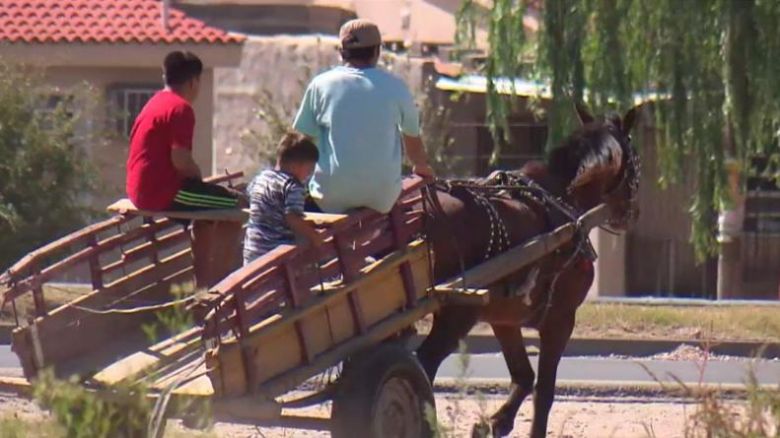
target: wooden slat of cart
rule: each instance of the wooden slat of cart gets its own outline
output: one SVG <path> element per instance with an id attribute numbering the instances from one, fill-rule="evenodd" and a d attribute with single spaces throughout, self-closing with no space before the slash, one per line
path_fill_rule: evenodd
<path id="1" fill-rule="evenodd" d="M 55 365 L 78 355 L 96 348 L 101 342 L 105 342 L 120 333 L 124 329 L 135 326 L 151 315 L 147 313 L 120 316 L 89 313 L 77 307 L 82 307 L 101 310 L 105 305 L 119 300 L 131 298 L 164 302 L 170 299 L 170 286 L 175 282 L 180 282 L 187 277 L 191 277 L 191 259 L 188 249 L 165 259 L 159 264 L 150 266 L 63 305 L 51 312 L 44 318 L 37 318 L 35 322 L 40 344 L 46 360 L 45 365 Z M 32 327 L 25 327 L 14 331 L 14 347 L 16 351 L 34 348 L 28 336 Z M 27 375 L 33 373 L 37 370 L 24 368 Z M 154 278 L 150 283 L 150 276 Z"/>
<path id="2" fill-rule="evenodd" d="M 321 355 L 309 365 L 294 368 L 285 373 L 266 382 L 256 389 L 256 392 L 267 397 L 276 397 L 294 388 L 308 378 L 336 365 L 346 358 L 362 349 L 377 343 L 410 326 L 426 315 L 433 312 L 439 307 L 440 303 L 435 298 L 428 298 L 422 300 L 413 308 L 386 319 L 368 329 L 363 335 L 354 337 Z"/>
<path id="3" fill-rule="evenodd" d="M 304 335 L 310 338 L 311 351 L 316 355 L 312 363 L 317 361 L 319 356 L 328 352 L 332 345 L 338 345 L 360 335 L 348 321 L 351 312 L 346 308 L 348 296 L 360 294 L 363 298 L 373 297 L 366 314 L 371 323 L 378 322 L 401 309 L 405 301 L 398 266 L 410 258 L 419 258 L 416 281 L 420 288 L 419 297 L 424 297 L 427 272 L 427 252 L 422 242 L 417 242 L 407 250 L 401 251 L 363 270 L 359 278 L 353 282 L 327 290 L 324 294 L 314 297 L 304 306 L 270 318 L 252 328 L 249 335 L 239 340 L 223 340 L 219 353 L 219 368 L 211 378 L 221 383 L 220 390 L 224 396 L 238 396 L 246 393 L 248 383 L 240 377 L 245 374 L 241 367 L 240 351 L 243 346 L 256 353 L 254 366 L 259 374 L 258 383 L 287 371 L 292 367 L 304 366 L 301 360 L 301 353 L 294 326 L 297 321 L 303 321 Z M 333 316 L 333 339 L 326 333 L 328 308 Z"/>
<path id="4" fill-rule="evenodd" d="M 30 253 L 24 257 L 7 270 L 7 273 L 14 279 L 31 274 L 31 267 L 41 262 L 52 254 L 72 246 L 80 245 L 84 245 L 91 236 L 114 227 L 129 220 L 128 218 L 115 217 L 87 227 L 76 232 L 72 233 L 46 245 Z"/>
<path id="5" fill-rule="evenodd" d="M 25 289 L 32 289 L 33 281 L 41 285 L 61 274 L 66 270 L 80 263 L 95 259 L 99 254 L 116 249 L 121 245 L 125 244 L 144 237 L 149 233 L 171 227 L 172 223 L 168 221 L 159 221 L 153 224 L 146 224 L 123 233 L 112 236 L 94 243 L 95 234 L 82 236 L 81 241 L 90 245 L 55 263 L 27 278 L 17 282 L 15 291 L 6 295 L 6 299 L 14 299 L 24 293 Z M 99 269 L 97 263 L 94 268 Z"/>

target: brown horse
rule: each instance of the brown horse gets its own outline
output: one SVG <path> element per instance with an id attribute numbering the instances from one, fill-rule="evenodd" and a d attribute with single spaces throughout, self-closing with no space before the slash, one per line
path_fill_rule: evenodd
<path id="1" fill-rule="evenodd" d="M 607 225 L 616 230 L 625 230 L 637 213 L 635 201 L 639 178 L 638 160 L 632 147 L 629 133 L 635 120 L 635 109 L 624 117 L 614 116 L 596 122 L 585 110 L 578 106 L 578 114 L 583 125 L 550 154 L 547 164 L 533 163 L 516 172 L 497 173 L 487 179 L 458 184 L 452 183 L 437 189 L 432 197 L 429 234 L 435 256 L 434 273 L 437 283 L 446 280 L 496 254 L 542 233 L 550 231 L 601 203 L 611 206 L 611 218 Z M 531 437 L 545 437 L 549 412 L 553 402 L 558 363 L 574 327 L 576 310 L 583 301 L 593 281 L 595 254 L 585 234 L 492 287 L 489 304 L 483 307 L 447 305 L 436 314 L 431 332 L 417 351 L 418 358 L 432 382 L 442 361 L 457 348 L 459 342 L 479 320 L 489 323 L 501 346 L 512 382 L 509 398 L 492 417 L 489 426 L 494 436 L 505 436 L 512 430 L 517 412 L 524 399 L 534 391 L 535 375 L 526 352 L 520 327 L 537 328 L 540 338 L 539 364 L 534 397 L 534 413 Z"/>

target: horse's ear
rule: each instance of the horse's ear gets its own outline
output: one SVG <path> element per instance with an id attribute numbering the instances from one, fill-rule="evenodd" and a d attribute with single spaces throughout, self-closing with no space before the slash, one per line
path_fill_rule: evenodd
<path id="1" fill-rule="evenodd" d="M 575 106 L 578 118 L 582 126 L 591 123 L 595 120 L 583 102 L 579 101 L 575 101 Z"/>
<path id="2" fill-rule="evenodd" d="M 629 135 L 634 126 L 637 122 L 641 109 L 639 106 L 635 106 L 628 111 L 623 118 L 622 123 L 622 130 L 624 135 Z"/>

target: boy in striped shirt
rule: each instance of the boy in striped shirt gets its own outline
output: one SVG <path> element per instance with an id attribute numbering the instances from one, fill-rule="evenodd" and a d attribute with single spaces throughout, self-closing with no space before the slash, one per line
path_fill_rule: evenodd
<path id="1" fill-rule="evenodd" d="M 250 215 L 244 243 L 244 261 L 245 265 L 278 246 L 284 244 L 295 244 L 296 237 L 303 238 L 316 247 L 321 245 L 322 241 L 314 227 L 303 219 L 306 194 L 305 183 L 311 176 L 319 157 L 318 149 L 306 136 L 296 133 L 288 133 L 282 139 L 278 147 L 276 168 L 261 171 L 252 181 L 247 188 L 247 193 L 250 199 Z"/>

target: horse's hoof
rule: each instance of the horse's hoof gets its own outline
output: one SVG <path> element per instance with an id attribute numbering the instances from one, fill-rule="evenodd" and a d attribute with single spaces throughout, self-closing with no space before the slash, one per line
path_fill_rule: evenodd
<path id="1" fill-rule="evenodd" d="M 496 438 L 508 436 L 514 427 L 514 419 L 504 415 L 497 415 L 492 418 L 491 424 L 491 428 L 493 433 L 492 437 Z"/>
<path id="2" fill-rule="evenodd" d="M 473 425 L 472 430 L 471 438 L 491 438 L 491 429 L 489 424 L 484 421 L 479 422 Z"/>

